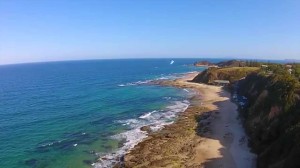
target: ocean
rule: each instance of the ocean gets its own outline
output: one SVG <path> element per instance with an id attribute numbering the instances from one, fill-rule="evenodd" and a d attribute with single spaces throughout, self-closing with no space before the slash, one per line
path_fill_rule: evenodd
<path id="1" fill-rule="evenodd" d="M 188 72 L 204 70 L 190 65 L 194 62 L 201 59 L 173 59 L 174 63 L 170 65 L 171 59 L 125 59 L 121 60 L 100 60 L 39 63 L 8 65 L 0 66 L 0 168 L 38 167 L 57 168 L 110 167 L 116 157 L 123 154 L 144 138 L 146 134 L 139 129 L 143 126 L 150 125 L 152 130 L 159 130 L 165 125 L 173 122 L 176 118 L 177 114 L 184 111 L 189 105 L 188 98 L 192 96 L 188 91 L 176 88 L 154 85 L 150 82 L 159 79 L 175 79 Z M 213 59 L 213 63 L 221 60 Z"/>

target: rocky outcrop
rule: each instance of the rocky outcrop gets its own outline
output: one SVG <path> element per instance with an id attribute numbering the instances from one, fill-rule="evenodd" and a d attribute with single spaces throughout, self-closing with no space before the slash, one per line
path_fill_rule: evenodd
<path id="1" fill-rule="evenodd" d="M 204 66 L 208 67 L 215 66 L 217 65 L 208 61 L 197 61 L 199 62 L 195 62 L 194 65 L 195 66 L 200 66 L 198 67 Z"/>
<path id="2" fill-rule="evenodd" d="M 216 69 L 207 69 L 197 75 L 192 81 L 193 82 L 199 83 L 203 83 L 208 84 L 213 82 L 211 81 L 218 79 L 218 78 L 217 74 L 218 75 L 216 71 Z"/>
<path id="3" fill-rule="evenodd" d="M 139 129 L 142 131 L 144 131 L 148 133 L 148 134 L 151 133 L 152 133 L 151 127 L 147 125 L 148 126 L 144 126 Z"/>

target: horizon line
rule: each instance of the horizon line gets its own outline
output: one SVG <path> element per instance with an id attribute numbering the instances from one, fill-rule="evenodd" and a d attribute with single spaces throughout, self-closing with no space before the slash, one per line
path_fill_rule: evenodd
<path id="1" fill-rule="evenodd" d="M 176 59 L 215 59 L 234 60 L 253 60 L 268 61 L 284 61 L 288 62 L 289 61 L 300 62 L 300 60 L 298 59 L 256 59 L 246 58 L 228 57 L 214 57 L 210 58 L 206 57 L 168 57 L 163 57 L 159 58 L 155 57 L 150 57 L 138 58 L 131 57 L 127 58 L 108 58 L 90 59 L 76 59 L 58 60 L 40 61 L 27 62 L 11 63 L 7 63 L 1 64 L 0 62 L 0 66 L 18 65 L 27 64 L 32 64 L 49 63 L 64 62 L 68 62 L 87 61 L 92 61 L 111 60 L 125 60 L 140 59 L 138 60 L 145 59 L 171 59 L 169 60 Z"/>

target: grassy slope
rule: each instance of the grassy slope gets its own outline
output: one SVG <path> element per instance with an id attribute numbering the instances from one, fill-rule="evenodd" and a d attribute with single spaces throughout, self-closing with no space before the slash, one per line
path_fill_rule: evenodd
<path id="1" fill-rule="evenodd" d="M 193 80 L 195 82 L 210 84 L 213 83 L 214 80 L 228 80 L 231 82 L 235 82 L 235 81 L 240 79 L 253 72 L 257 72 L 261 69 L 258 67 L 228 67 L 224 68 L 210 68 L 204 71 L 195 77 Z"/>
<path id="2" fill-rule="evenodd" d="M 236 71 L 236 70 L 239 71 L 245 71 L 246 72 L 259 70 L 261 68 L 257 67 L 227 67 L 229 68 L 226 67 L 224 68 L 219 69 L 219 71 L 227 72 Z"/>

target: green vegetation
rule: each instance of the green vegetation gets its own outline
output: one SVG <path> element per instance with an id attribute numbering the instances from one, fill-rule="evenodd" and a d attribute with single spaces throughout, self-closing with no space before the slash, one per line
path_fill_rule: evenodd
<path id="1" fill-rule="evenodd" d="M 242 61 L 232 60 L 230 61 L 216 63 L 221 68 L 209 68 L 195 77 L 192 81 L 201 83 L 212 84 L 216 80 L 228 80 L 233 84 L 238 82 L 237 92 L 241 96 L 245 96 L 247 99 L 246 105 L 240 109 L 240 114 L 244 124 L 247 133 L 250 139 L 250 144 L 252 148 L 258 155 L 257 164 L 257 168 L 293 168 L 300 167 L 300 81 L 300 64 L 294 64 L 262 63 L 254 61 Z M 233 87 L 228 87 L 232 89 Z"/>
<path id="2" fill-rule="evenodd" d="M 216 63 L 212 63 L 208 61 L 199 61 L 194 63 L 194 66 L 209 66 L 213 67 L 212 66 L 224 68 L 225 67 L 260 67 L 263 63 L 257 61 L 249 60 L 251 61 L 235 60 L 231 60 L 227 61 L 222 61 L 215 64 Z"/>
<path id="3" fill-rule="evenodd" d="M 300 82 L 300 64 L 292 64 L 292 75 L 294 75 Z"/>
<path id="4" fill-rule="evenodd" d="M 261 69 L 257 67 L 227 67 L 225 68 L 210 68 L 204 71 L 197 76 L 193 79 L 193 82 L 197 82 L 201 83 L 212 84 L 214 80 L 228 80 L 232 83 L 246 76 L 246 75 L 255 72 L 257 72 Z"/>
<path id="5" fill-rule="evenodd" d="M 270 69 L 274 71 L 272 75 L 265 75 L 264 73 L 252 74 L 248 75 L 245 79 L 239 82 L 239 94 L 248 97 L 248 107 L 241 110 L 241 115 L 244 121 L 244 124 L 251 141 L 251 146 L 258 155 L 258 168 L 272 167 L 276 168 L 295 167 L 300 167 L 300 115 L 299 82 L 294 75 L 287 74 L 283 66 L 271 66 Z"/>
<path id="6" fill-rule="evenodd" d="M 219 71 L 228 72 L 232 72 L 236 71 L 243 72 L 249 72 L 256 71 L 260 69 L 259 67 L 227 67 L 219 69 Z"/>
<path id="7" fill-rule="evenodd" d="M 260 66 L 264 64 L 263 63 L 256 61 L 251 60 L 249 61 L 244 62 L 246 63 L 245 66 L 252 67 L 262 67 Z"/>
<path id="8" fill-rule="evenodd" d="M 262 72 L 264 72 L 266 74 L 270 74 L 270 72 L 275 74 L 279 74 L 286 75 L 290 74 L 296 78 L 296 79 L 300 80 L 300 64 L 295 63 L 291 64 L 279 64 L 273 63 L 269 63 L 264 65 L 268 66 L 266 67 L 262 67 Z"/>

